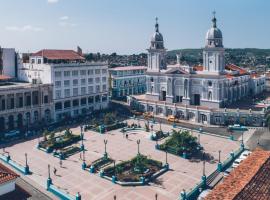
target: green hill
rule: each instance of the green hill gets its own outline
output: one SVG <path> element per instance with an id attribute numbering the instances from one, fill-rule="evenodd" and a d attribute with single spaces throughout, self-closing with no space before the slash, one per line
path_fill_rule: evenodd
<path id="1" fill-rule="evenodd" d="M 229 49 L 225 49 L 225 62 L 228 63 L 232 63 L 242 67 L 247 67 L 251 68 L 251 69 L 261 65 L 265 65 L 267 67 L 265 68 L 270 68 L 270 49 L 259 49 L 253 48 L 237 49 L 233 49 L 227 48 Z M 176 58 L 176 54 L 177 54 L 181 53 L 182 57 L 181 59 L 182 61 L 193 65 L 198 64 L 202 64 L 203 60 L 202 59 L 202 49 L 177 49 L 179 50 L 174 50 L 168 51 L 168 62 L 175 62 Z"/>

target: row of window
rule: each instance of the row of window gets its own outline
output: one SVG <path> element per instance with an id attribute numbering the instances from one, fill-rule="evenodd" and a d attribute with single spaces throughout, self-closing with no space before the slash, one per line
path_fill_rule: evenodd
<path id="1" fill-rule="evenodd" d="M 104 92 L 107 90 L 107 86 L 106 84 L 102 85 L 102 89 L 100 85 L 96 85 L 95 90 L 94 92 L 94 88 L 93 86 L 89 86 L 88 89 L 88 94 L 91 94 L 95 92 L 97 93 L 102 91 L 101 90 Z M 57 90 L 56 89 L 55 94 L 56 99 L 60 99 L 62 96 L 62 90 Z M 65 99 L 66 97 L 70 97 L 71 95 L 71 89 L 64 89 L 64 95 Z M 87 93 L 87 87 L 81 87 L 80 94 L 81 95 L 86 95 Z M 73 93 L 72 93 L 73 95 L 71 96 L 78 96 L 79 94 L 79 88 L 73 88 Z"/>
<path id="2" fill-rule="evenodd" d="M 105 95 L 102 96 L 98 95 L 96 97 L 92 96 L 87 98 L 75 99 L 71 101 L 70 100 L 63 102 L 65 103 L 59 102 L 55 103 L 55 110 L 59 110 L 71 108 L 71 106 L 74 107 L 83 106 L 87 105 L 87 101 L 89 105 L 90 104 L 103 102 L 106 102 L 107 100 L 107 96 Z"/>
<path id="3" fill-rule="evenodd" d="M 94 79 L 95 78 L 81 79 L 80 80 L 80 84 L 82 85 L 86 85 L 86 80 L 88 83 L 89 84 L 93 84 L 95 79 L 95 84 L 96 83 L 100 83 L 102 81 L 104 84 L 107 80 L 107 77 L 102 77 L 102 79 L 99 78 L 101 77 L 97 77 Z M 71 80 L 64 80 L 63 82 L 65 87 L 67 87 L 71 85 L 70 82 L 71 84 Z M 78 79 L 74 79 L 73 81 L 72 79 L 72 84 L 73 86 L 77 86 L 79 84 L 79 80 Z M 55 87 L 61 87 L 62 85 L 62 81 L 55 81 Z"/>
<path id="4" fill-rule="evenodd" d="M 146 80 L 145 79 L 141 79 L 137 78 L 139 79 L 133 79 L 133 81 L 131 80 L 126 81 L 128 80 L 117 80 L 119 81 L 115 80 L 113 82 L 113 86 L 115 87 L 117 86 L 117 82 L 120 86 L 126 86 L 127 84 L 132 85 L 145 83 Z"/>
<path id="5" fill-rule="evenodd" d="M 113 71 L 111 72 L 113 76 L 114 75 L 122 76 L 125 75 L 133 75 L 144 74 L 146 70 L 128 70 L 124 71 Z"/>
<path id="6" fill-rule="evenodd" d="M 64 77 L 70 77 L 71 75 L 74 76 L 79 76 L 79 74 L 82 76 L 86 76 L 88 73 L 88 75 L 99 74 L 107 74 L 107 69 L 97 69 L 93 70 L 95 69 L 92 69 L 88 70 L 82 70 L 64 71 L 63 73 Z M 55 71 L 55 77 L 61 77 L 62 75 L 62 71 Z"/>

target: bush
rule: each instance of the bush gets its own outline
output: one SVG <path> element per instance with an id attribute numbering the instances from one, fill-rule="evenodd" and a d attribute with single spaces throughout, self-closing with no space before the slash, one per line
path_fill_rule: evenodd
<path id="1" fill-rule="evenodd" d="M 196 148 L 200 145 L 197 142 L 197 138 L 191 135 L 189 131 L 177 131 L 173 130 L 173 133 L 170 139 L 166 140 L 163 144 L 160 145 L 160 149 L 162 150 L 166 150 L 167 149 L 168 151 L 178 155 L 181 153 L 185 152 L 189 154 L 192 154 L 198 151 L 198 148 Z"/>

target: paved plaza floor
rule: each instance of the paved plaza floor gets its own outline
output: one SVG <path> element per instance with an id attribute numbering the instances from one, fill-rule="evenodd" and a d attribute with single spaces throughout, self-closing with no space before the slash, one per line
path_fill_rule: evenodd
<path id="1" fill-rule="evenodd" d="M 101 178 L 96 174 L 91 174 L 87 171 L 83 171 L 81 167 L 82 162 L 78 153 L 72 156 L 63 161 L 63 168 L 60 167 L 59 160 L 51 155 L 37 149 L 38 138 L 29 141 L 25 141 L 5 148 L 5 150 L 9 152 L 12 159 L 21 164 L 25 164 L 25 158 L 24 153 L 28 153 L 28 161 L 32 174 L 28 176 L 31 181 L 45 188 L 48 172 L 47 168 L 48 164 L 57 169 L 56 176 L 51 173 L 53 184 L 73 195 L 80 191 L 83 200 L 111 200 L 115 194 L 118 200 L 154 200 L 157 192 L 159 200 L 169 200 L 178 199 L 180 192 L 184 189 L 188 192 L 201 181 L 203 161 L 190 161 L 174 155 L 168 154 L 168 160 L 171 170 L 160 176 L 154 183 L 146 186 L 124 187 L 114 184 L 107 180 Z M 140 153 L 165 163 L 165 153 L 155 149 L 155 141 L 151 141 L 149 138 L 150 133 L 142 131 L 131 131 L 127 140 L 119 130 L 114 130 L 105 134 L 101 134 L 91 131 L 84 132 L 85 138 L 84 143 L 87 150 L 85 154 L 87 163 L 89 163 L 103 156 L 104 150 L 104 139 L 108 139 L 107 150 L 109 156 L 119 162 L 133 158 L 137 153 L 137 145 L 136 141 L 140 138 Z M 213 156 L 214 160 L 206 162 L 206 175 L 212 173 L 217 168 L 218 150 L 221 150 L 221 161 L 225 160 L 231 151 L 239 148 L 240 144 L 238 141 L 232 141 L 228 139 L 204 134 L 201 134 L 200 141 L 206 152 Z M 166 125 L 162 125 L 162 131 L 170 131 L 173 126 Z M 72 129 L 73 133 L 79 134 L 80 127 Z M 155 124 L 154 129 L 159 130 L 159 124 Z M 140 124 L 144 127 L 144 122 L 140 120 Z M 128 123 L 131 124 L 132 120 L 128 120 Z M 197 136 L 199 133 L 192 133 Z"/>

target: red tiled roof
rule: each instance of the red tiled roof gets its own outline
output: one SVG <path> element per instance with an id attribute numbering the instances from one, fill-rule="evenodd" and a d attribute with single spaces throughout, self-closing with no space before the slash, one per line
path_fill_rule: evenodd
<path id="1" fill-rule="evenodd" d="M 86 59 L 75 51 L 71 50 L 52 50 L 46 49 L 44 50 L 39 51 L 36 53 L 32 54 L 32 56 L 41 56 L 51 60 L 84 60 Z"/>
<path id="2" fill-rule="evenodd" d="M 11 77 L 4 75 L 0 75 L 0 81 L 7 80 L 11 79 Z"/>
<path id="3" fill-rule="evenodd" d="M 193 70 L 196 71 L 203 71 L 203 66 L 199 65 L 195 66 L 193 66 Z"/>
<path id="4" fill-rule="evenodd" d="M 257 184 L 251 181 L 259 174 L 261 169 L 265 167 L 265 163 L 270 166 L 269 160 L 270 152 L 259 149 L 257 149 L 249 156 L 237 167 L 229 174 L 221 184 L 216 186 L 207 196 L 204 200 L 232 200 L 241 194 L 242 195 L 250 183 L 254 186 L 258 186 L 254 188 L 254 191 L 259 191 L 264 188 L 269 188 L 269 183 L 265 182 L 262 182 L 262 180 L 258 180 Z M 256 199 L 261 199 L 258 195 Z M 265 183 L 259 186 L 259 183 Z M 246 199 L 248 198 L 243 198 Z"/>
<path id="5" fill-rule="evenodd" d="M 248 73 L 247 70 L 244 69 L 240 67 L 233 64 L 228 64 L 230 65 L 226 65 L 225 68 L 225 69 L 233 71 L 238 71 L 240 75 L 243 75 Z"/>
<path id="6" fill-rule="evenodd" d="M 8 182 L 12 180 L 14 180 L 18 177 L 20 176 L 14 172 L 0 163 L 0 184 L 2 184 Z"/>
<path id="7" fill-rule="evenodd" d="M 110 70 L 116 71 L 129 70 L 140 70 L 147 69 L 147 67 L 143 66 L 126 66 L 122 67 L 118 67 L 112 68 Z"/>

